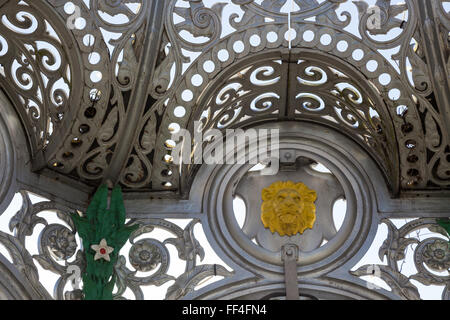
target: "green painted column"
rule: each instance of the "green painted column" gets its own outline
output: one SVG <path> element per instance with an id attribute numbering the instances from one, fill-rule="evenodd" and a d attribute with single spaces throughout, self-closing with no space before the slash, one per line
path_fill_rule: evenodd
<path id="1" fill-rule="evenodd" d="M 448 219 L 440 219 L 437 221 L 439 225 L 445 229 L 446 230 L 449 237 L 450 239 L 450 218 L 446 218 Z"/>
<path id="2" fill-rule="evenodd" d="M 120 250 L 129 238 L 132 232 L 138 228 L 138 225 L 130 226 L 125 226 L 125 220 L 126 214 L 121 189 L 118 185 L 113 190 L 111 196 L 110 205 L 108 209 L 108 189 L 106 185 L 102 185 L 96 192 L 84 216 L 73 214 L 72 218 L 79 234 L 82 239 L 84 251 L 86 259 L 86 269 L 82 276 L 84 297 L 85 300 L 113 300 L 112 294 L 115 283 L 115 277 L 113 271 L 118 258 L 118 254 Z"/>

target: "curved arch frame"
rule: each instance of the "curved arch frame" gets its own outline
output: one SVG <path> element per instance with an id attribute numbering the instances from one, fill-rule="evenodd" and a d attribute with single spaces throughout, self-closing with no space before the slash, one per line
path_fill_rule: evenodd
<path id="1" fill-rule="evenodd" d="M 311 294 L 319 297 L 327 297 L 327 292 L 336 298 L 357 299 L 400 299 L 401 297 L 382 289 L 374 291 L 367 289 L 366 283 L 348 272 L 359 261 L 369 248 L 374 238 L 379 219 L 376 190 L 387 190 L 382 173 L 374 162 L 360 146 L 342 134 L 331 130 L 323 131 L 319 125 L 310 123 L 289 121 L 290 122 L 266 123 L 264 127 L 280 128 L 280 148 L 292 147 L 295 140 L 305 149 L 305 154 L 314 158 L 314 153 L 320 149 L 328 155 L 329 160 L 325 164 L 332 172 L 336 172 L 337 166 L 347 166 L 350 170 L 340 168 L 352 182 L 347 186 L 351 188 L 362 188 L 362 194 L 355 196 L 355 208 L 361 229 L 355 228 L 344 244 L 339 244 L 337 249 L 329 249 L 341 257 L 334 259 L 333 254 L 326 256 L 319 254 L 319 260 L 303 263 L 301 254 L 298 269 L 299 288 L 305 294 Z M 191 195 L 202 203 L 202 224 L 209 242 L 215 251 L 235 272 L 234 276 L 227 278 L 187 296 L 184 299 L 236 299 L 248 297 L 257 298 L 263 293 L 283 291 L 284 288 L 280 253 L 276 254 L 270 259 L 263 251 L 257 250 L 242 236 L 237 235 L 237 229 L 233 229 L 232 220 L 227 220 L 226 203 L 230 200 L 226 194 L 232 190 L 237 182 L 234 176 L 239 167 L 245 171 L 249 169 L 248 165 L 201 166 L 192 187 L 196 190 Z M 332 146 L 328 142 L 331 136 L 336 144 Z M 264 279 L 255 283 L 255 277 Z M 353 207 L 349 198 L 349 207 Z M 280 262 L 274 264 L 276 259 Z"/>
<path id="2" fill-rule="evenodd" d="M 415 123 L 419 118 L 415 105 L 411 97 L 402 96 L 400 101 L 395 102 L 388 98 L 388 91 L 402 85 L 400 78 L 383 56 L 355 37 L 337 28 L 309 23 L 304 23 L 296 29 L 299 34 L 312 29 L 317 37 L 312 41 L 306 41 L 301 38 L 296 41 L 293 50 L 315 50 L 320 54 L 331 55 L 356 71 L 365 82 L 371 82 L 374 86 L 370 89 L 376 92 L 376 98 L 387 105 L 386 116 L 394 125 L 389 134 L 390 145 L 393 146 L 393 150 L 398 150 L 398 158 L 401 165 L 392 167 L 395 172 L 391 175 L 393 194 L 397 195 L 401 187 L 405 187 L 406 182 L 401 179 L 412 166 L 407 160 L 403 150 L 407 150 L 404 143 L 409 139 L 400 131 L 404 120 L 397 115 L 395 105 L 403 103 L 409 106 L 412 111 L 408 113 L 407 120 Z M 280 40 L 274 43 L 268 43 L 265 39 L 259 46 L 254 47 L 247 43 L 251 35 L 256 32 L 260 33 L 262 38 L 274 28 L 279 34 L 279 39 L 284 31 L 283 27 L 274 25 L 273 28 L 258 26 L 239 31 L 220 40 L 217 45 L 204 52 L 189 68 L 185 73 L 182 79 L 177 80 L 173 89 L 173 95 L 169 99 L 156 144 L 162 146 L 171 135 L 168 127 L 171 122 L 179 123 L 182 128 L 189 126 L 189 120 L 194 109 L 202 100 L 204 89 L 212 87 L 210 82 L 197 88 L 192 85 L 189 78 L 198 73 L 205 79 L 215 79 L 226 71 L 230 65 L 234 66 L 264 50 L 265 52 L 278 51 L 282 54 L 281 58 L 288 56 L 287 42 Z M 168 180 L 176 188 L 179 182 L 174 178 L 178 172 L 177 168 L 163 161 L 165 149 L 160 147 L 155 154 L 152 180 L 157 186 Z M 424 135 L 418 131 L 421 125 L 413 125 L 413 132 L 418 138 L 415 145 L 416 150 L 424 150 Z M 390 75 L 395 75 L 390 83 L 385 86 L 379 83 L 377 78 L 381 75 L 383 69 L 391 71 Z M 244 39 L 247 47 L 242 53 L 234 53 L 232 44 L 239 39 Z M 196 92 L 201 92 L 201 95 L 195 95 L 192 101 L 187 102 L 183 101 L 181 94 L 186 89 Z M 185 118 L 178 118 L 173 115 L 175 107 L 183 105 L 187 111 Z M 217 52 L 225 47 L 230 54 L 229 59 L 223 62 L 218 59 Z M 209 74 L 204 71 L 202 65 L 210 59 L 217 67 Z M 332 34 L 332 42 L 324 46 L 319 40 L 322 34 Z M 379 68 L 374 72 L 367 69 L 366 64 L 370 59 L 378 62 Z M 358 49 L 364 51 L 364 59 L 358 61 L 352 56 L 352 52 Z M 351 45 L 343 52 L 338 50 L 337 45 L 339 41 L 346 41 Z M 175 173 L 170 177 L 164 177 L 160 173 L 168 167 Z"/>
<path id="3" fill-rule="evenodd" d="M 377 162 L 384 174 L 385 180 L 393 194 L 398 193 L 399 159 L 393 119 L 384 102 L 374 88 L 365 84 L 365 78 L 358 70 L 346 62 L 332 55 L 317 52 L 307 48 L 295 48 L 291 51 L 274 49 L 261 53 L 252 54 L 220 72 L 216 77 L 201 93 L 187 121 L 187 127 L 193 136 L 194 121 L 198 121 L 208 104 L 208 100 L 215 98 L 223 87 L 224 83 L 239 71 L 266 61 L 281 60 L 280 68 L 281 74 L 286 73 L 277 84 L 282 88 L 286 85 L 286 93 L 278 99 L 277 113 L 265 113 L 261 116 L 256 115 L 247 120 L 234 121 L 227 129 L 248 128 L 267 121 L 284 120 L 298 120 L 316 123 L 342 131 L 368 151 L 372 158 Z M 295 67 L 299 59 L 318 59 L 315 61 L 324 61 L 341 72 L 345 72 L 354 82 L 361 85 L 369 100 L 374 100 L 376 109 L 381 115 L 381 121 L 386 132 L 382 138 L 387 140 L 387 150 L 383 149 L 384 153 L 391 152 L 388 157 L 383 158 L 377 154 L 379 150 L 372 149 L 353 134 L 351 129 L 345 127 L 341 124 L 337 124 L 317 117 L 307 115 L 303 116 L 295 114 L 296 104 L 294 96 L 296 91 L 295 76 Z M 181 181 L 182 189 L 188 189 L 199 166 L 185 165 Z M 271 86 L 266 89 L 271 91 Z M 250 106 L 243 106 L 244 109 Z M 202 126 L 203 131 L 207 130 Z M 312 87 L 311 92 L 315 92 Z"/>

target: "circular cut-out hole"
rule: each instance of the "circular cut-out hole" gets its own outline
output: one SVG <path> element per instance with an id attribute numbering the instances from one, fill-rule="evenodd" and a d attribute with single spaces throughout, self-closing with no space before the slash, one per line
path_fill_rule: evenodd
<path id="1" fill-rule="evenodd" d="M 64 166 L 62 163 L 58 162 L 54 162 L 53 165 L 54 168 L 57 168 L 61 169 L 65 167 Z"/>
<path id="2" fill-rule="evenodd" d="M 64 159 L 69 160 L 73 158 L 74 154 L 71 152 L 65 152 L 62 156 Z"/>
<path id="3" fill-rule="evenodd" d="M 328 34 L 323 34 L 320 39 L 321 44 L 326 45 L 327 45 L 331 44 L 332 40 L 331 36 Z"/>
<path id="4" fill-rule="evenodd" d="M 72 147 L 80 147 L 82 144 L 82 140 L 77 137 L 76 137 L 72 139 L 71 144 Z"/>
<path id="5" fill-rule="evenodd" d="M 229 58 L 229 54 L 227 50 L 226 49 L 222 49 L 218 51 L 218 59 L 222 62 L 224 62 L 228 60 Z"/>
<path id="6" fill-rule="evenodd" d="M 401 93 L 399 89 L 398 89 L 395 88 L 390 90 L 388 95 L 391 100 L 394 101 L 399 100 L 401 96 Z"/>
<path id="7" fill-rule="evenodd" d="M 414 187 L 418 185 L 418 181 L 416 180 L 410 180 L 407 182 L 407 186 L 410 187 Z"/>
<path id="8" fill-rule="evenodd" d="M 71 2 L 67 2 L 64 6 L 64 10 L 66 14 L 70 15 L 74 13 L 75 11 L 75 5 Z"/>
<path id="9" fill-rule="evenodd" d="M 93 71 L 92 73 L 91 71 L 90 78 L 93 83 L 99 83 L 97 82 L 101 81 L 102 77 L 102 73 L 99 71 Z"/>
<path id="10" fill-rule="evenodd" d="M 419 171 L 417 169 L 411 168 L 413 169 L 409 169 L 407 172 L 408 175 L 414 177 L 419 175 Z"/>
<path id="11" fill-rule="evenodd" d="M 203 78 L 200 74 L 196 74 L 192 76 L 191 81 L 192 85 L 196 86 L 197 87 L 201 86 L 203 83 Z"/>
<path id="12" fill-rule="evenodd" d="M 409 133 L 413 131 L 414 127 L 411 123 L 406 123 L 401 126 L 401 128 L 402 132 L 406 134 Z"/>
<path id="13" fill-rule="evenodd" d="M 169 139 L 165 141 L 165 144 L 166 148 L 171 149 L 175 148 L 176 146 L 176 142 L 173 140 Z"/>
<path id="14" fill-rule="evenodd" d="M 379 134 L 383 134 L 383 130 L 382 126 L 378 124 L 376 127 L 376 132 Z"/>
<path id="15" fill-rule="evenodd" d="M 267 33 L 266 38 L 269 43 L 273 43 L 277 41 L 278 39 L 278 34 L 276 33 L 277 32 L 271 31 Z"/>
<path id="16" fill-rule="evenodd" d="M 101 97 L 101 91 L 97 89 L 93 88 L 95 89 L 90 90 L 90 94 L 89 95 L 90 101 L 95 102 L 99 101 Z"/>
<path id="17" fill-rule="evenodd" d="M 79 17 L 75 19 L 75 28 L 78 30 L 83 30 L 86 26 L 86 20 L 84 18 L 80 17 Z"/>
<path id="18" fill-rule="evenodd" d="M 167 177 L 169 177 L 173 175 L 173 172 L 171 170 L 167 169 L 166 169 L 161 172 L 162 176 Z"/>
<path id="19" fill-rule="evenodd" d="M 191 90 L 187 89 L 182 92 L 182 96 L 181 96 L 184 101 L 188 102 L 192 101 L 193 97 L 193 92 Z"/>
<path id="20" fill-rule="evenodd" d="M 88 59 L 91 64 L 94 65 L 98 64 L 100 62 L 101 58 L 100 54 L 96 52 L 92 52 L 92 54 L 91 52 Z"/>
<path id="21" fill-rule="evenodd" d="M 83 44 L 88 47 L 89 47 L 93 45 L 94 45 L 95 41 L 95 37 L 91 34 L 86 34 L 83 38 Z"/>
<path id="22" fill-rule="evenodd" d="M 344 40 L 342 40 L 337 43 L 337 47 L 338 51 L 343 52 L 347 51 L 348 47 L 348 42 Z"/>
<path id="23" fill-rule="evenodd" d="M 417 148 L 416 147 L 416 141 L 411 139 L 410 139 L 406 141 L 405 144 L 406 148 L 411 149 Z"/>
<path id="24" fill-rule="evenodd" d="M 180 125 L 177 123 L 173 123 L 169 124 L 168 128 L 169 132 L 172 132 L 170 133 L 175 134 L 179 132 L 181 128 L 180 129 Z"/>
<path id="25" fill-rule="evenodd" d="M 380 84 L 384 86 L 390 85 L 389 84 L 391 81 L 391 77 L 388 73 L 384 73 L 380 75 L 378 79 Z"/>
<path id="26" fill-rule="evenodd" d="M 397 115 L 401 117 L 403 117 L 407 114 L 408 110 L 408 107 L 404 105 L 401 105 L 396 108 Z"/>
<path id="27" fill-rule="evenodd" d="M 308 30 L 303 33 L 303 37 L 304 41 L 309 42 L 313 41 L 315 37 L 315 35 L 313 31 L 309 30 Z"/>
<path id="28" fill-rule="evenodd" d="M 86 118 L 94 118 L 96 114 L 96 109 L 93 107 L 89 107 L 84 111 L 86 112 L 84 114 Z"/>
<path id="29" fill-rule="evenodd" d="M 255 47 L 259 46 L 261 43 L 261 39 L 259 35 L 254 34 L 254 35 L 251 36 L 249 40 L 250 44 Z"/>
<path id="30" fill-rule="evenodd" d="M 366 65 L 367 70 L 370 72 L 375 72 L 378 68 L 378 62 L 375 60 L 369 60 Z"/>
<path id="31" fill-rule="evenodd" d="M 85 124 L 82 124 L 81 126 L 80 124 L 79 131 L 81 134 L 85 134 L 89 132 L 90 128 L 89 125 Z"/>
<path id="32" fill-rule="evenodd" d="M 286 41 L 292 41 L 297 37 L 297 33 L 295 29 L 291 28 L 285 32 L 284 37 Z"/>
<path id="33" fill-rule="evenodd" d="M 170 155 L 165 155 L 163 159 L 166 163 L 170 164 L 173 163 L 173 157 Z"/>
<path id="34" fill-rule="evenodd" d="M 184 117 L 186 113 L 186 109 L 182 106 L 179 106 L 174 109 L 174 115 L 179 118 L 180 118 Z"/>
<path id="35" fill-rule="evenodd" d="M 215 70 L 215 65 L 213 61 L 209 60 L 208 60 L 204 62 L 203 67 L 203 68 L 206 72 L 211 73 Z"/>
<path id="36" fill-rule="evenodd" d="M 355 61 L 359 61 L 363 59 L 364 55 L 364 51 L 360 49 L 355 49 L 352 54 L 352 56 Z"/>
<path id="37" fill-rule="evenodd" d="M 243 52 L 245 48 L 244 43 L 240 40 L 238 41 L 236 41 L 233 45 L 233 50 L 237 53 L 241 53 Z"/>
<path id="38" fill-rule="evenodd" d="M 407 157 L 407 161 L 411 163 L 416 163 L 419 159 L 417 155 L 410 155 Z"/>

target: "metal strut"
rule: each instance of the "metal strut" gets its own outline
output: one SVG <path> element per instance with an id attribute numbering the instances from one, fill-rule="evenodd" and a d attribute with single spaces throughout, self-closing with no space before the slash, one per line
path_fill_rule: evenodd
<path id="1" fill-rule="evenodd" d="M 297 269 L 298 253 L 299 249 L 297 245 L 293 244 L 287 244 L 282 247 L 282 261 L 284 261 L 285 280 L 286 294 L 286 300 L 299 300 L 299 295 L 297 275 Z"/>

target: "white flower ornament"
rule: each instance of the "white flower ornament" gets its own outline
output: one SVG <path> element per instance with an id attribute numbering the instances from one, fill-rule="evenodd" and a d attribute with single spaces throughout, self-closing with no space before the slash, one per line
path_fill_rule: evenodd
<path id="1" fill-rule="evenodd" d="M 107 245 L 107 243 L 105 239 L 102 239 L 99 245 L 91 245 L 91 247 L 96 253 L 94 257 L 94 260 L 103 259 L 107 260 L 105 261 L 110 261 L 110 256 L 108 255 L 114 251 L 114 248 Z"/>

